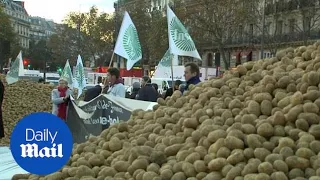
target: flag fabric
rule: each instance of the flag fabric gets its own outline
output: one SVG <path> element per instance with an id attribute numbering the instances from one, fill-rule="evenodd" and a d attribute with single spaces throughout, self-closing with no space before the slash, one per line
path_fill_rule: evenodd
<path id="1" fill-rule="evenodd" d="M 14 62 L 12 64 L 9 71 L 6 76 L 6 80 L 8 84 L 12 84 L 18 81 L 19 80 L 19 76 L 24 76 L 24 70 L 22 56 L 22 52 L 20 51 Z"/>
<path id="2" fill-rule="evenodd" d="M 81 95 L 83 90 L 86 86 L 86 81 L 85 76 L 84 69 L 81 56 L 79 54 L 78 56 L 76 67 L 75 74 L 75 80 L 73 84 L 73 88 L 77 88 L 78 90 L 78 97 L 77 97 L 78 99 Z"/>
<path id="3" fill-rule="evenodd" d="M 168 26 L 169 46 L 170 52 L 173 54 L 181 56 L 186 56 L 193 57 L 197 59 L 201 60 L 201 58 L 197 50 L 194 42 L 189 34 L 187 30 L 178 18 L 170 8 L 171 7 L 167 6 L 167 16 Z"/>
<path id="4" fill-rule="evenodd" d="M 178 65 L 178 57 L 177 55 L 173 55 L 172 61 L 173 61 L 171 64 L 171 56 L 172 54 L 170 53 L 170 49 L 168 49 L 163 57 L 160 61 L 158 66 L 169 67 L 171 68 L 171 65 L 176 66 Z"/>
<path id="5" fill-rule="evenodd" d="M 114 52 L 115 53 L 124 58 L 127 59 L 127 70 L 129 70 L 133 67 L 135 63 L 142 59 L 142 52 L 137 30 L 133 22 L 128 13 L 129 12 L 125 12 L 121 27 L 119 33 L 115 47 Z"/>
<path id="6" fill-rule="evenodd" d="M 67 60 L 65 66 L 61 75 L 61 78 L 66 79 L 68 82 L 69 87 L 72 88 L 73 84 L 73 77 L 71 68 L 69 62 L 69 60 Z"/>
<path id="7" fill-rule="evenodd" d="M 161 74 L 165 77 L 171 77 L 171 65 L 173 66 L 177 66 L 178 64 L 178 57 L 177 55 L 173 55 L 170 53 L 170 49 L 168 49 L 163 57 L 160 61 L 155 71 L 154 75 L 158 77 L 160 76 L 161 78 Z M 171 64 L 171 57 L 173 56 L 172 61 L 173 61 Z"/>

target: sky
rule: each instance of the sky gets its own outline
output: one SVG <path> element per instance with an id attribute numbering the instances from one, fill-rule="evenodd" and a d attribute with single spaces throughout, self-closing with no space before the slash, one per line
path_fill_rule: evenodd
<path id="1" fill-rule="evenodd" d="M 98 7 L 99 11 L 108 12 L 110 12 L 109 13 L 114 11 L 113 4 L 116 0 L 24 0 L 25 4 L 25 7 L 29 15 L 33 16 L 37 16 L 52 20 L 57 23 L 61 23 L 68 13 L 74 11 L 88 12 L 90 8 L 94 5 Z"/>

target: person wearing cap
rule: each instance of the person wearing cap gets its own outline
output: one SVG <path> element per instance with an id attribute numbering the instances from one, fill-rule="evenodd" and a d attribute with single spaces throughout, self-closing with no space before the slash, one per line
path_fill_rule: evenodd
<path id="1" fill-rule="evenodd" d="M 65 79 L 61 78 L 59 81 L 58 87 L 53 90 L 52 89 L 51 98 L 53 104 L 52 113 L 53 114 L 57 116 L 63 120 L 66 120 L 67 118 L 67 110 L 68 104 L 70 100 L 70 96 L 73 93 L 71 89 L 69 89 L 68 85 L 68 81 Z"/>

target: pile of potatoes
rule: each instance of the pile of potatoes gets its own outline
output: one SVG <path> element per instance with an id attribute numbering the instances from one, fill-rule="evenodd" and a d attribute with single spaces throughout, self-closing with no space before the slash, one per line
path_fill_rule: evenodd
<path id="1" fill-rule="evenodd" d="M 99 137 L 90 137 L 87 142 L 80 144 L 74 144 L 72 155 L 67 165 L 58 172 L 42 177 L 35 175 L 15 175 L 13 179 L 74 180 L 120 180 L 124 179 L 133 180 L 225 180 L 286 180 L 290 179 L 305 180 L 320 180 L 320 90 L 320 41 L 313 45 L 296 48 L 288 48 L 277 53 L 276 57 L 252 62 L 248 62 L 238 66 L 236 70 L 226 72 L 221 79 L 215 79 L 190 87 L 188 92 L 183 96 L 177 90 L 172 97 L 165 99 L 159 99 L 153 111 L 134 111 L 130 121 L 114 125 L 103 131 Z"/>
<path id="2" fill-rule="evenodd" d="M 7 85 L 4 74 L 0 78 L 4 84 L 5 88 L 4 98 L 2 106 L 2 111 L 5 134 L 5 138 L 0 139 L 0 145 L 7 145 L 10 143 L 10 139 L 11 133 L 13 129 L 17 122 L 27 115 L 34 112 L 51 112 L 52 107 L 51 100 L 51 92 L 53 87 L 49 85 L 33 82 L 21 80 L 13 84 Z"/>

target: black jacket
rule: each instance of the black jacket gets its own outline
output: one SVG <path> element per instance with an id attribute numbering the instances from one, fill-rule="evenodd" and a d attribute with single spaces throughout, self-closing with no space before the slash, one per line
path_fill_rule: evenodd
<path id="1" fill-rule="evenodd" d="M 157 91 L 153 88 L 151 84 L 147 84 L 139 90 L 138 97 L 137 99 L 139 100 L 152 102 L 156 102 L 158 98 L 159 95 Z"/>
<path id="2" fill-rule="evenodd" d="M 95 98 L 101 94 L 102 88 L 100 85 L 96 85 L 96 86 L 87 90 L 85 94 L 84 101 L 88 102 L 89 101 L 90 101 Z"/>
<path id="3" fill-rule="evenodd" d="M 2 114 L 2 105 L 4 94 L 5 88 L 1 80 L 0 81 L 0 139 L 4 137 L 5 133 L 4 135 L 4 128 Z"/>

